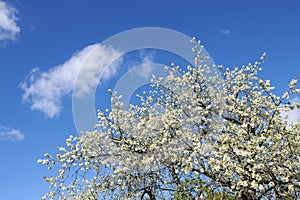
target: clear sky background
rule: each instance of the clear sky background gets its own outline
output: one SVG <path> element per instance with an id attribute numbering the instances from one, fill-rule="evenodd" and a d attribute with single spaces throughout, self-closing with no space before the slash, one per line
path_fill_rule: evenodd
<path id="1" fill-rule="evenodd" d="M 39 165 L 36 161 L 46 152 L 56 153 L 56 146 L 64 145 L 65 139 L 71 134 L 77 135 L 72 116 L 72 80 L 82 58 L 88 50 L 88 46 L 98 43 L 117 33 L 134 28 L 150 26 L 169 28 L 200 39 L 209 53 L 216 63 L 226 66 L 240 66 L 257 60 L 263 52 L 268 53 L 261 76 L 271 80 L 278 94 L 287 88 L 290 79 L 294 77 L 300 78 L 300 2 L 296 0 L 278 1 L 257 1 L 231 1 L 160 1 L 156 0 L 148 1 L 137 1 L 58 0 L 45 1 L 31 0 L 0 0 L 0 90 L 1 94 L 0 119 L 0 199 L 7 200 L 14 200 L 18 199 L 27 200 L 39 199 L 48 190 L 48 185 L 44 182 L 42 176 L 50 174 L 45 167 Z M 108 103 L 106 98 L 97 104 L 101 107 Z M 148 55 L 139 59 L 143 61 L 150 59 Z M 150 55 L 151 59 L 156 56 L 160 52 Z M 300 113 L 294 113 L 297 117 Z"/>

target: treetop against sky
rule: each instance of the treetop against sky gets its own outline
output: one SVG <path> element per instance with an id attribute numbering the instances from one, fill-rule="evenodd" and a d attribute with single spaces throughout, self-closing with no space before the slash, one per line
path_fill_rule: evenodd
<path id="1" fill-rule="evenodd" d="M 42 2 L 34 0 L 0 0 L 0 88 L 2 92 L 0 108 L 0 143 L 2 163 L 1 168 L 1 185 L 0 189 L 3 199 L 38 199 L 50 190 L 43 180 L 43 175 L 56 175 L 55 171 L 49 172 L 35 162 L 47 152 L 55 156 L 55 146 L 64 146 L 64 141 L 70 134 L 77 135 L 80 129 L 92 131 L 91 124 L 97 122 L 97 109 L 104 112 L 106 108 L 111 109 L 111 96 L 107 89 L 118 90 L 125 100 L 134 104 L 140 101 L 134 95 L 150 88 L 142 85 L 150 83 L 151 75 L 167 75 L 163 68 L 173 64 L 188 72 L 188 65 L 193 65 L 192 44 L 188 42 L 180 48 L 171 46 L 183 40 L 166 35 L 161 32 L 157 36 L 144 27 L 152 27 L 176 32 L 183 37 L 200 39 L 213 63 L 231 69 L 238 77 L 239 69 L 235 73 L 233 67 L 253 64 L 265 51 L 267 55 L 258 76 L 268 85 L 276 87 L 272 92 L 278 96 L 289 90 L 290 79 L 300 77 L 298 55 L 299 57 L 300 34 L 299 19 L 300 7 L 298 1 L 276 2 L 260 1 L 243 2 L 237 1 L 197 1 L 185 2 L 153 1 L 149 2 L 131 1 L 113 1 L 101 2 L 94 0 L 88 2 L 82 1 L 60 1 Z M 300 117 L 300 113 L 297 108 L 288 112 L 290 122 L 296 122 Z M 137 35 L 132 35 L 121 38 L 130 30 L 145 30 Z M 299 102 L 299 95 L 284 94 L 290 96 L 291 103 Z M 224 166 L 218 166 L 214 172 L 222 171 Z M 246 187 L 244 182 L 237 185 L 239 189 Z M 224 141 L 232 140 L 230 135 L 224 136 Z M 178 116 L 178 113 L 169 112 L 170 116 Z M 224 75 L 224 71 L 217 68 L 217 72 Z M 165 110 L 157 106 L 155 112 Z M 227 129 L 237 129 L 234 124 Z M 215 167 L 217 161 L 211 160 Z M 105 70 L 98 66 L 107 66 Z M 279 116 L 285 117 L 287 112 Z M 88 66 L 86 71 L 82 66 Z M 230 152 L 228 160 L 232 158 Z M 220 97 L 214 99 L 226 99 Z M 90 97 L 85 99 L 81 96 Z M 226 80 L 223 75 L 222 80 Z"/>

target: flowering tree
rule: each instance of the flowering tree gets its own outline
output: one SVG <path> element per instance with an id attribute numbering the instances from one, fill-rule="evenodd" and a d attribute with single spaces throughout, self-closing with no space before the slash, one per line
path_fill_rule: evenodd
<path id="1" fill-rule="evenodd" d="M 195 56 L 194 66 L 188 66 L 186 72 L 173 64 L 168 70 L 168 75 L 164 78 L 153 77 L 152 90 L 140 95 L 141 105 L 130 105 L 130 109 L 124 109 L 120 96 L 111 92 L 111 99 L 112 107 L 111 111 L 98 112 L 99 123 L 95 125 L 95 130 L 76 137 L 70 136 L 66 141 L 66 147 L 59 147 L 59 153 L 54 157 L 45 153 L 46 158 L 37 161 L 51 168 L 58 169 L 58 176 L 44 178 L 50 185 L 50 191 L 43 199 L 153 199 L 191 199 L 208 198 L 233 199 L 237 198 L 250 199 L 300 199 L 300 124 L 295 124 L 282 117 L 282 113 L 299 107 L 297 103 L 289 102 L 289 96 L 300 92 L 296 87 L 297 80 L 293 79 L 289 86 L 289 90 L 281 96 L 275 96 L 269 80 L 261 80 L 257 75 L 261 68 L 265 53 L 261 58 L 259 62 L 231 70 L 206 66 L 201 51 L 202 47 L 193 39 Z"/>

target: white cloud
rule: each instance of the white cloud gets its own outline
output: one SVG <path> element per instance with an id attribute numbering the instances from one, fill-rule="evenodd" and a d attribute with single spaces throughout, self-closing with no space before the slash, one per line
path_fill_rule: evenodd
<path id="1" fill-rule="evenodd" d="M 142 78 L 150 80 L 151 77 L 154 72 L 154 63 L 153 59 L 154 55 L 152 51 L 152 53 L 146 53 L 142 51 L 140 52 L 141 62 L 137 65 L 141 66 L 139 70 L 137 71 L 137 75 Z"/>
<path id="2" fill-rule="evenodd" d="M 62 108 L 61 102 L 63 97 L 70 94 L 73 90 L 74 82 L 78 86 L 75 94 L 79 96 L 91 93 L 93 88 L 99 84 L 99 78 L 108 79 L 114 75 L 121 64 L 122 59 L 119 59 L 110 65 L 112 61 L 116 60 L 121 54 L 120 52 L 115 50 L 110 47 L 107 47 L 100 44 L 95 44 L 86 47 L 82 50 L 74 55 L 67 61 L 60 65 L 53 67 L 48 72 L 42 72 L 37 68 L 32 69 L 26 80 L 20 85 L 24 92 L 22 100 L 31 103 L 31 110 L 38 110 L 43 112 L 46 116 L 51 118 L 59 115 Z M 81 72 L 80 77 L 77 77 L 82 67 L 86 68 L 82 74 Z M 109 69 L 105 68 L 109 66 Z"/>
<path id="3" fill-rule="evenodd" d="M 94 88 L 99 84 L 101 84 L 99 78 L 102 81 L 109 79 L 114 76 L 117 72 L 123 61 L 121 57 L 122 52 L 113 49 L 113 48 L 101 45 L 102 44 L 95 44 L 93 49 L 88 55 L 87 59 L 84 59 L 84 63 L 80 66 L 84 70 L 80 72 L 80 76 L 76 77 L 77 78 L 76 83 L 76 91 L 73 91 L 77 97 L 88 95 L 90 95 Z"/>
<path id="4" fill-rule="evenodd" d="M 7 140 L 14 141 L 21 140 L 25 139 L 25 137 L 23 133 L 19 130 L 7 127 L 1 126 L 0 127 L 0 140 L 5 141 L 9 141 Z"/>
<path id="5" fill-rule="evenodd" d="M 3 1 L 0 1 L 0 41 L 11 40 L 15 40 L 15 39 L 17 35 L 20 31 L 20 27 L 17 25 L 16 20 L 17 22 L 16 13 L 16 9 L 8 5 Z"/>
<path id="6" fill-rule="evenodd" d="M 295 110 L 291 110 L 287 112 L 282 112 L 281 115 L 283 119 L 287 118 L 289 122 L 293 123 L 297 123 L 300 119 L 300 109 L 293 109 Z M 292 99 L 291 98 L 291 103 L 298 102 L 296 103 L 300 104 L 300 99 L 296 97 Z"/>
<path id="7" fill-rule="evenodd" d="M 222 29 L 218 32 L 221 34 L 223 34 L 227 35 L 231 33 L 232 32 L 228 29 Z"/>
<path id="8" fill-rule="evenodd" d="M 137 89 L 144 86 L 152 83 L 151 81 L 152 75 L 155 75 L 155 77 L 166 77 L 167 73 L 165 70 L 165 65 L 159 63 L 155 63 L 153 57 L 154 59 L 154 54 L 155 53 L 151 52 L 140 51 L 140 61 L 138 62 L 131 62 L 127 65 L 125 66 L 128 66 L 128 71 L 119 78 L 113 89 L 113 90 L 118 92 L 118 94 L 122 95 L 122 101 L 124 104 L 125 108 L 128 108 L 131 98 L 135 96 Z"/>

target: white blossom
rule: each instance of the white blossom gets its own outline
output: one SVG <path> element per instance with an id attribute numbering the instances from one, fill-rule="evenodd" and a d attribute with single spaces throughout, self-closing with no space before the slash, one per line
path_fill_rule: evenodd
<path id="1" fill-rule="evenodd" d="M 153 76 L 153 91 L 148 91 L 139 96 L 141 104 L 135 105 L 130 105 L 129 109 L 124 109 L 121 97 L 110 90 L 111 95 L 112 111 L 98 112 L 99 123 L 95 125 L 95 131 L 86 132 L 78 137 L 70 136 L 66 141 L 66 147 L 59 148 L 59 154 L 53 157 L 49 154 L 45 154 L 46 159 L 39 159 L 38 162 L 51 168 L 60 167 L 57 177 L 45 177 L 45 181 L 50 184 L 50 191 L 42 199 L 140 199 L 144 198 L 157 199 L 206 199 L 213 193 L 217 193 L 221 191 L 227 195 L 243 199 L 300 199 L 300 124 L 292 124 L 288 126 L 286 121 L 281 118 L 282 107 L 289 111 L 297 106 L 292 104 L 288 100 L 289 95 L 299 94 L 300 90 L 296 88 L 296 78 L 291 81 L 289 91 L 281 96 L 276 96 L 270 80 L 261 80 L 257 74 L 262 70 L 260 65 L 265 58 L 266 54 L 262 54 L 261 61 L 247 66 L 223 69 L 221 79 L 216 67 L 205 65 L 206 56 L 201 53 L 203 48 L 194 37 L 191 41 L 194 45 L 195 61 L 194 66 L 188 66 L 186 73 L 173 63 L 167 71 L 169 75 L 164 78 Z"/>

